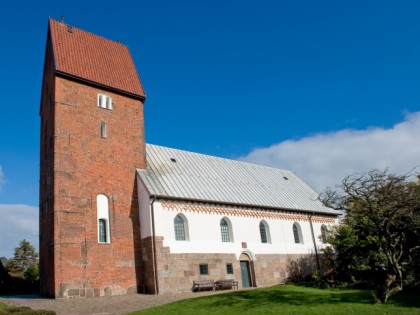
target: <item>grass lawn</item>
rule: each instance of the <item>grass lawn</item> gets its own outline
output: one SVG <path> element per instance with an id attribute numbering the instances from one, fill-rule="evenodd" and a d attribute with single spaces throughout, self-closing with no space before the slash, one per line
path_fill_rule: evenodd
<path id="1" fill-rule="evenodd" d="M 325 315 L 331 314 L 338 315 L 360 314 L 385 315 L 401 314 L 420 315 L 420 297 L 415 295 L 403 294 L 394 297 L 386 305 L 374 304 L 373 299 L 369 291 L 361 290 L 319 289 L 293 285 L 280 285 L 272 287 L 260 289 L 234 292 L 180 301 L 149 309 L 130 313 L 130 315 L 139 314 L 192 314 L 196 315 L 205 314 L 277 314 L 286 315 L 290 314 Z"/>

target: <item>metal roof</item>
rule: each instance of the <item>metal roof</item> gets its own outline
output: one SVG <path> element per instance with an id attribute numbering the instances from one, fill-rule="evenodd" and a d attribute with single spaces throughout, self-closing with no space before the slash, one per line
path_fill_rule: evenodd
<path id="1" fill-rule="evenodd" d="M 292 172 L 285 170 L 243 162 L 154 145 L 146 144 L 147 170 L 137 170 L 150 195 L 154 196 L 224 204 L 307 211 L 330 214 L 338 214 L 338 212 L 323 205 L 318 199 L 318 194 L 305 182 Z"/>

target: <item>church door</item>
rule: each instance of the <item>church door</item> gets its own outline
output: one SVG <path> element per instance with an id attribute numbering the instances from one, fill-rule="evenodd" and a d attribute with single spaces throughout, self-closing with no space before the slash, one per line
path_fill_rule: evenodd
<path id="1" fill-rule="evenodd" d="M 247 261 L 240 261 L 241 272 L 242 278 L 242 286 L 243 288 L 247 288 L 250 287 L 250 277 L 249 266 L 249 262 Z"/>

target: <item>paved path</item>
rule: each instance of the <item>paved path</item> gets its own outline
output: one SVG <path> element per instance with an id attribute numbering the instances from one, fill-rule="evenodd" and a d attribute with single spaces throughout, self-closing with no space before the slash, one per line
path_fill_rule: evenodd
<path id="1" fill-rule="evenodd" d="M 54 311 L 59 315 L 116 315 L 125 314 L 131 311 L 144 309 L 180 300 L 210 295 L 225 293 L 233 291 L 228 290 L 221 292 L 215 292 L 211 291 L 195 293 L 190 292 L 184 293 L 174 293 L 157 295 L 141 295 L 143 294 L 120 296 L 103 297 L 80 299 L 48 299 L 37 296 L 26 296 L 0 297 L 0 302 L 23 306 L 27 306 L 35 310 L 41 309 Z"/>

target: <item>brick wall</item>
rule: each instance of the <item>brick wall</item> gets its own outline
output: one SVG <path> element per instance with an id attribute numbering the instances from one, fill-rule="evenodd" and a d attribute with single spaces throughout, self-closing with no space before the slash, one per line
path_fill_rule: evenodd
<path id="1" fill-rule="evenodd" d="M 143 103 L 139 100 L 61 77 L 55 76 L 52 72 L 48 45 L 45 67 L 42 108 L 40 198 L 41 264 L 42 294 L 58 297 L 77 297 L 136 293 L 140 275 L 140 241 L 137 194 L 135 169 L 146 167 L 143 112 Z M 107 244 L 98 244 L 96 196 L 101 193 L 108 197 L 111 242 Z M 103 93 L 112 97 L 113 109 L 109 110 L 97 106 L 97 93 Z M 107 124 L 107 138 L 101 138 L 101 121 Z"/>
<path id="2" fill-rule="evenodd" d="M 51 42 L 48 40 L 46 53 L 41 105 L 40 113 L 41 117 L 40 159 L 40 199 L 39 203 L 40 245 L 40 290 L 43 295 L 53 295 L 55 271 L 54 266 L 54 253 L 50 244 L 54 244 L 54 222 L 53 209 L 54 193 L 53 189 L 54 183 L 54 178 L 53 174 L 54 168 L 54 117 L 55 113 L 54 106 L 55 85 L 53 65 L 51 54 Z"/>

